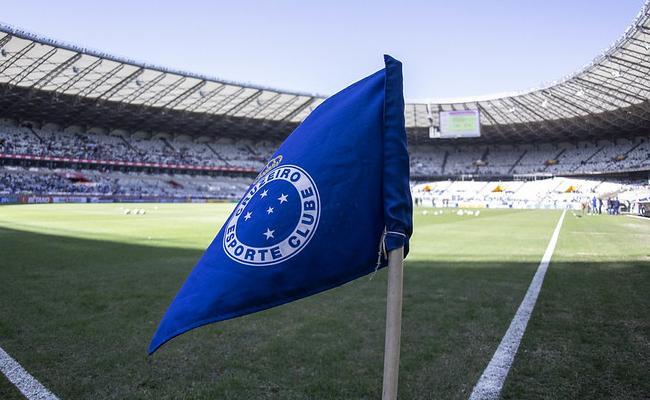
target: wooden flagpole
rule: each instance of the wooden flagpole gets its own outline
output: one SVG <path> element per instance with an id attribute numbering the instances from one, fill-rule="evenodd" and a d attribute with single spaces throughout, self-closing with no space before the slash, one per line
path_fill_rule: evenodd
<path id="1" fill-rule="evenodd" d="M 390 251 L 388 255 L 388 284 L 387 303 L 386 326 L 384 368 L 382 400 L 396 400 L 397 395 L 399 368 L 401 328 L 402 304 L 403 270 L 403 260 L 404 248 L 403 247 Z"/>

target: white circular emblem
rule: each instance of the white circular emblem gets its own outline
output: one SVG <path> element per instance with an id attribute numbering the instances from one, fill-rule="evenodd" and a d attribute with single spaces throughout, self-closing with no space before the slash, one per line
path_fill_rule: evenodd
<path id="1" fill-rule="evenodd" d="M 223 238 L 223 247 L 227 255 L 233 260 L 243 264 L 255 266 L 265 266 L 277 264 L 294 256 L 304 249 L 314 235 L 318 225 L 320 214 L 320 200 L 317 188 L 313 180 L 305 170 L 294 165 L 282 165 L 263 174 L 248 190 L 227 222 Z"/>

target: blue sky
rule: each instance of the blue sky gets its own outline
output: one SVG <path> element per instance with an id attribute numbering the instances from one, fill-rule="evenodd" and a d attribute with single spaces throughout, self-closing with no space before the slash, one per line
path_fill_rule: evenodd
<path id="1" fill-rule="evenodd" d="M 382 67 L 382 53 L 387 52 L 404 62 L 406 99 L 455 98 L 527 89 L 576 71 L 619 37 L 643 5 L 643 0 L 495 0 L 444 1 L 440 0 L 376 1 L 209 1 L 205 0 L 155 1 L 3 0 L 0 21 L 58 39 L 148 62 L 240 82 L 327 95 Z"/>

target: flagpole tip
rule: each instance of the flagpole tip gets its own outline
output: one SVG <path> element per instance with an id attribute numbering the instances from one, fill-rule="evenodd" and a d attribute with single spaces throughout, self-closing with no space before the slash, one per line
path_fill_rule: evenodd
<path id="1" fill-rule="evenodd" d="M 401 62 L 390 55 L 388 54 L 384 54 L 384 61 L 386 65 L 386 66 L 393 65 L 397 65 L 401 66 L 402 63 Z"/>

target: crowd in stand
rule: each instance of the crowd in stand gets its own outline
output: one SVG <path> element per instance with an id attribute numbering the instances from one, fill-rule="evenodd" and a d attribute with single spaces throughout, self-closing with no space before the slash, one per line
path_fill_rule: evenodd
<path id="1" fill-rule="evenodd" d="M 633 139 L 618 139 L 614 142 L 607 141 L 549 144 L 509 145 L 453 146 L 441 142 L 440 146 L 429 145 L 410 148 L 411 158 L 411 174 L 415 176 L 439 176 L 480 175 L 503 176 L 509 175 L 546 173 L 551 174 L 597 172 L 611 172 L 634 169 L 650 169 L 650 137 L 638 137 Z"/>
<path id="2" fill-rule="evenodd" d="M 418 205 L 438 207 L 457 207 L 516 208 L 536 208 L 571 209 L 585 213 L 596 214 L 602 213 L 618 214 L 622 211 L 630 211 L 638 199 L 645 198 L 650 194 L 650 187 L 636 183 L 612 182 L 603 180 L 556 177 L 554 178 L 524 181 L 438 181 L 414 185 L 412 189 L 413 197 Z"/>
<path id="3" fill-rule="evenodd" d="M 260 170 L 270 157 L 278 143 L 199 137 L 137 134 L 133 135 L 98 132 L 85 132 L 0 124 L 0 153 L 102 160 L 107 160 L 215 167 L 241 167 Z M 639 168 L 650 168 L 650 137 L 638 137 L 633 139 L 618 139 L 614 142 L 606 141 L 549 144 L 499 145 L 470 145 L 456 146 L 441 142 L 411 147 L 411 173 L 415 176 L 455 176 L 463 174 L 482 175 L 503 175 L 545 173 L 553 174 L 564 173 L 605 172 Z"/>
<path id="4" fill-rule="evenodd" d="M 109 172 L 100 172 L 93 170 L 74 171 L 70 170 L 38 170 L 15 167 L 8 167 L 0 170 L 0 195 L 39 195 L 43 194 L 56 195 L 122 196 L 136 198 L 140 197 L 199 198 L 238 199 L 250 184 L 251 178 L 219 176 L 220 177 L 181 175 L 151 174 L 132 172 L 126 173 L 113 171 Z"/>
<path id="5" fill-rule="evenodd" d="M 0 154 L 59 157 L 65 158 L 213 167 L 242 167 L 257 171 L 263 168 L 279 143 L 179 135 L 95 131 L 87 132 L 72 128 L 63 130 L 49 125 L 40 128 L 29 125 L 17 125 L 7 121 L 0 121 Z M 442 141 L 410 147 L 412 177 L 475 175 L 506 176 L 521 174 L 546 173 L 550 174 L 618 171 L 629 169 L 650 168 L 650 137 L 638 137 L 631 139 L 622 139 L 574 143 L 491 145 L 456 145 Z M 197 196 L 204 195 L 235 199 L 247 186 L 253 178 L 173 177 L 157 174 L 111 172 L 101 174 L 86 170 L 87 182 L 72 181 L 65 173 L 43 170 L 38 173 L 29 173 L 20 168 L 21 172 L 0 170 L 0 193 L 93 193 L 141 196 Z"/>
<path id="6" fill-rule="evenodd" d="M 30 193 L 31 194 L 56 193 L 78 194 L 91 193 L 111 193 L 113 190 L 111 182 L 106 179 L 99 179 L 91 184 L 79 184 L 67 179 L 59 174 L 37 174 L 9 172 L 0 172 L 0 194 Z"/>
<path id="7" fill-rule="evenodd" d="M 250 141 L 225 139 L 213 140 L 204 137 L 197 140 L 182 135 L 173 139 L 167 135 L 142 136 L 134 135 L 108 134 L 101 132 L 85 132 L 45 128 L 41 129 L 25 126 L 15 126 L 7 124 L 0 124 L 0 153 L 101 160 L 216 167 L 225 167 L 232 166 L 259 169 L 263 167 L 275 148 L 273 144 L 265 142 L 254 144 Z"/>

